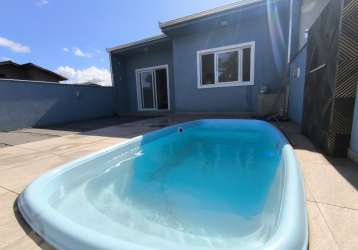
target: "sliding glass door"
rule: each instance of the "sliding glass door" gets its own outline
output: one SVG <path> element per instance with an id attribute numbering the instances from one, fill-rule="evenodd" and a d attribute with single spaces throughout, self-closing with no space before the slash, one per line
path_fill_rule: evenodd
<path id="1" fill-rule="evenodd" d="M 161 66 L 137 70 L 137 80 L 138 102 L 139 110 L 145 111 L 156 110 L 169 110 L 168 81 L 168 68 L 165 64 L 165 66 Z"/>

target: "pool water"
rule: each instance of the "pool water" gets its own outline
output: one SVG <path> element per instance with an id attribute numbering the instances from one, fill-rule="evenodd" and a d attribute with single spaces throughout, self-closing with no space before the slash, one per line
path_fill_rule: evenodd
<path id="1" fill-rule="evenodd" d="M 217 121 L 213 123 L 194 124 L 175 127 L 153 137 L 143 138 L 125 150 L 114 150 L 68 171 L 61 173 L 60 178 L 56 178 L 48 193 L 48 204 L 54 211 L 73 223 L 101 235 L 133 244 L 133 249 L 192 249 L 260 249 L 271 239 L 278 227 L 282 204 L 285 170 L 282 163 L 282 154 L 285 141 L 276 133 L 268 132 L 254 123 L 240 124 Z"/>

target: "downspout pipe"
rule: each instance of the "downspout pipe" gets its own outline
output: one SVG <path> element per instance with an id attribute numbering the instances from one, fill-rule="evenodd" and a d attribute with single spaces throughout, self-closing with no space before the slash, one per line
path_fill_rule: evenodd
<path id="1" fill-rule="evenodd" d="M 292 43 L 292 39 L 293 19 L 293 1 L 295 0 L 290 0 L 289 9 L 289 26 L 288 37 L 287 56 L 287 62 L 286 71 L 287 77 L 288 78 L 284 79 L 285 89 L 284 111 L 284 117 L 287 118 L 288 116 L 289 96 L 289 92 L 290 88 L 289 84 L 290 74 L 291 51 Z"/>

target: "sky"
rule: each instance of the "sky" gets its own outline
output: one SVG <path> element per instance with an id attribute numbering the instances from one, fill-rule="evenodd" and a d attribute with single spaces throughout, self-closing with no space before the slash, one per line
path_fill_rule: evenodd
<path id="1" fill-rule="evenodd" d="M 105 85 L 110 84 L 110 72 L 108 55 L 105 49 L 155 35 L 161 34 L 158 24 L 161 21 L 166 21 L 237 1 L 233 0 L 1 0 L 0 19 L 0 61 L 11 60 L 17 63 L 24 63 L 31 62 L 54 71 L 63 75 L 69 79 L 68 83 L 93 81 Z"/>

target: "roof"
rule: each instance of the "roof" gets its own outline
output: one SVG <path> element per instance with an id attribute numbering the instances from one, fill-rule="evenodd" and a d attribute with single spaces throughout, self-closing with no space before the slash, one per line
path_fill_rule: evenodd
<path id="1" fill-rule="evenodd" d="M 242 0 L 234 3 L 222 6 L 208 10 L 200 12 L 187 16 L 168 21 L 159 23 L 160 28 L 163 29 L 176 25 L 185 23 L 191 21 L 206 17 L 237 8 L 246 6 L 251 5 L 255 3 L 261 2 L 264 0 Z"/>
<path id="2" fill-rule="evenodd" d="M 239 0 L 237 2 L 219 7 L 204 11 L 198 13 L 183 17 L 168 21 L 159 23 L 160 28 L 163 29 L 175 26 L 176 25 L 181 24 L 202 18 L 217 14 L 223 12 L 231 10 L 237 8 L 248 6 L 256 3 L 263 2 L 263 0 Z M 164 33 L 159 35 L 147 38 L 133 42 L 117 46 L 111 48 L 107 48 L 107 52 L 118 51 L 126 50 L 127 49 L 144 45 L 156 42 L 163 39 L 169 39 Z"/>
<path id="3" fill-rule="evenodd" d="M 6 60 L 8 61 L 2 61 L 1 60 L 0 65 L 4 65 L 9 64 L 16 66 L 22 66 L 19 64 L 15 63 L 10 60 Z"/>
<path id="4" fill-rule="evenodd" d="M 32 68 L 36 68 L 54 76 L 60 79 L 58 80 L 60 81 L 64 81 L 68 79 L 64 77 L 63 76 L 58 74 L 54 72 L 44 68 L 32 63 L 19 64 L 14 62 L 10 60 L 7 61 L 2 61 L 0 62 L 0 66 L 3 65 L 10 64 L 15 66 L 18 67 L 26 69 Z"/>
<path id="5" fill-rule="evenodd" d="M 117 46 L 111 48 L 107 48 L 107 52 L 115 51 L 119 51 L 134 47 L 140 46 L 142 45 L 151 43 L 166 39 L 169 38 L 164 34 L 159 34 L 161 35 L 154 36 L 140 40 L 133 42 Z"/>

